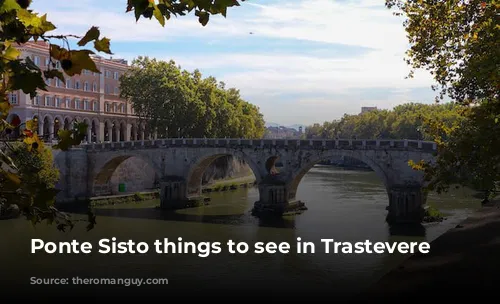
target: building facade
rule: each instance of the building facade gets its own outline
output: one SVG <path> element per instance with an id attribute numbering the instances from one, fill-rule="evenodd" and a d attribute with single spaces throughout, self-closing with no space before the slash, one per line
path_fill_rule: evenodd
<path id="1" fill-rule="evenodd" d="M 38 121 L 38 135 L 48 142 L 57 139 L 59 129 L 72 129 L 74 121 L 87 123 L 88 127 L 85 142 L 113 142 L 145 139 L 150 137 L 144 132 L 144 126 L 140 124 L 138 118 L 134 114 L 130 103 L 119 97 L 120 91 L 119 78 L 129 67 L 126 61 L 119 59 L 106 59 L 95 55 L 93 58 L 101 74 L 85 70 L 80 74 L 70 77 L 65 75 L 65 83 L 58 79 L 46 79 L 48 91 L 38 90 L 36 97 L 32 99 L 22 91 L 17 91 L 10 94 L 9 99 L 13 107 L 7 119 L 10 124 L 17 127 L 15 132 L 19 133 L 23 128 L 23 124 L 28 120 Z M 29 42 L 17 48 L 21 53 L 21 58 L 29 57 L 43 71 L 50 65 L 60 69 L 60 63 L 50 61 L 49 46 L 46 42 Z"/>
<path id="2" fill-rule="evenodd" d="M 369 112 L 378 110 L 379 109 L 375 106 L 373 107 L 363 107 L 362 106 L 361 111 L 360 115 L 361 114 Z"/>

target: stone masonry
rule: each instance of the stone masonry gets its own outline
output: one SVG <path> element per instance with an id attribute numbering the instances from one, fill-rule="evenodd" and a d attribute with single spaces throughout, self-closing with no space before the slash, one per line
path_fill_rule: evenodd
<path id="1" fill-rule="evenodd" d="M 159 183 L 161 191 L 161 208 L 179 208 L 192 205 L 193 201 L 201 199 L 202 181 L 206 169 L 219 157 L 231 155 L 243 160 L 253 170 L 259 189 L 260 198 L 254 209 L 258 213 L 270 211 L 276 214 L 282 214 L 295 208 L 300 205 L 295 196 L 299 184 L 304 175 L 316 164 L 324 160 L 345 156 L 360 160 L 372 168 L 382 180 L 388 192 L 388 222 L 419 222 L 423 219 L 426 195 L 422 190 L 424 183 L 422 173 L 409 167 L 408 161 L 432 160 L 436 149 L 436 144 L 432 142 L 401 140 L 277 140 L 209 139 L 160 139 L 157 140 L 82 145 L 69 151 L 55 153 L 55 161 L 61 173 L 59 201 L 63 201 L 96 196 L 107 188 L 113 185 L 113 176 L 117 169 L 124 163 L 139 159 L 153 171 L 147 175 Z"/>

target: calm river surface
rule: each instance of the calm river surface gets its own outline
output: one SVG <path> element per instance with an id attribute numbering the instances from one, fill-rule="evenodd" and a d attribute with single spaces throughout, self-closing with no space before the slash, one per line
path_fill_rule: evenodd
<path id="1" fill-rule="evenodd" d="M 57 231 L 55 226 L 38 225 L 35 229 L 24 219 L 0 221 L 0 278 L 2 286 L 27 285 L 30 277 L 60 277 L 169 278 L 168 289 L 190 287 L 200 290 L 239 289 L 253 290 L 272 289 L 277 285 L 288 287 L 282 292 L 299 291 L 303 287 L 325 290 L 333 289 L 356 292 L 366 287 L 402 261 L 406 257 L 395 255 L 356 255 L 324 254 L 320 238 L 327 238 L 346 241 L 392 241 L 433 239 L 453 227 L 479 206 L 479 201 L 471 197 L 468 190 L 460 190 L 444 195 L 430 194 L 429 203 L 450 215 L 443 223 L 427 225 L 425 236 L 410 236 L 392 235 L 385 221 L 388 199 L 384 188 L 374 172 L 352 171 L 317 165 L 306 176 L 299 187 L 298 198 L 305 202 L 309 210 L 300 215 L 270 222 L 257 219 L 250 215 L 250 211 L 258 196 L 257 189 L 242 189 L 229 192 L 209 194 L 212 200 L 209 206 L 167 213 L 154 208 L 159 203 L 154 201 L 100 208 L 97 212 L 97 225 L 93 231 L 86 232 L 83 224 L 76 227 L 73 231 L 64 233 Z M 316 241 L 318 252 L 314 254 L 242 254 L 229 255 L 225 249 L 221 254 L 202 258 L 189 254 L 157 254 L 153 252 L 143 255 L 105 255 L 94 253 L 87 255 L 64 255 L 30 254 L 30 238 L 39 238 L 49 241 L 77 240 L 91 242 L 97 250 L 99 239 L 115 237 L 120 241 L 134 240 L 152 243 L 157 239 L 167 238 L 174 240 L 181 236 L 185 241 L 220 241 L 224 243 L 230 239 L 251 244 L 259 241 L 290 242 L 293 250 L 297 237 L 301 237 L 303 241 Z M 134 287 L 139 294 L 142 287 Z M 76 287 L 66 286 L 66 291 Z"/>

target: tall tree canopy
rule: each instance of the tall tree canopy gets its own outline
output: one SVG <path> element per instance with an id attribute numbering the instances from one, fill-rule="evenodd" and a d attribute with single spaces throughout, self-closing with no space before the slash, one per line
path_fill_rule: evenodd
<path id="1" fill-rule="evenodd" d="M 159 137 L 168 138 L 176 137 L 221 138 L 227 137 L 238 138 L 261 138 L 265 130 L 263 117 L 258 108 L 242 99 L 238 90 L 233 88 L 227 89 L 213 77 L 203 78 L 199 71 L 190 72 L 183 70 L 173 61 L 166 62 L 146 57 L 139 57 L 133 61 L 131 69 L 124 74 L 120 80 L 121 97 L 128 99 L 132 104 L 134 111 L 144 123 L 148 133 L 156 132 Z"/>
<path id="2" fill-rule="evenodd" d="M 493 0 L 386 0 L 386 5 L 390 8 L 396 8 L 396 14 L 404 16 L 404 24 L 410 44 L 407 54 L 407 62 L 415 69 L 421 68 L 429 70 L 438 84 L 435 88 L 440 90 L 439 97 L 449 96 L 453 101 L 462 106 L 461 114 L 465 119 L 457 128 L 448 128 L 438 119 L 428 122 L 439 148 L 436 162 L 415 164 L 416 168 L 424 170 L 431 189 L 446 190 L 452 182 L 469 183 L 473 179 L 475 184 L 484 190 L 487 198 L 498 190 L 500 178 L 500 147 L 499 143 L 500 133 L 500 102 L 499 98 L 500 86 L 500 28 L 498 16 L 500 7 L 500 1 Z"/>
<path id="3" fill-rule="evenodd" d="M 33 97 L 37 95 L 37 90 L 47 91 L 45 79 L 58 78 L 64 82 L 65 75 L 70 76 L 79 74 L 84 70 L 100 73 L 92 57 L 95 51 L 111 54 L 110 39 L 102 36 L 97 26 L 92 26 L 83 37 L 72 35 L 55 35 L 49 34 L 57 28 L 47 17 L 30 9 L 31 0 L 0 0 L 0 173 L 0 212 L 12 204 L 18 204 L 24 215 L 34 223 L 44 220 L 57 223 L 59 229 L 63 230 L 67 227 L 73 227 L 73 221 L 53 207 L 57 191 L 48 180 L 55 176 L 50 168 L 41 165 L 46 164 L 51 157 L 37 135 L 37 123 L 32 121 L 13 127 L 6 121 L 12 108 L 8 97 L 11 92 L 19 90 Z M 232 0 L 123 0 L 124 12 L 133 12 L 136 21 L 141 18 L 156 19 L 162 26 L 173 16 L 184 16 L 193 11 L 203 27 L 207 24 L 211 15 L 226 15 L 228 7 L 239 6 L 239 1 Z M 31 41 L 43 40 L 50 44 L 50 64 L 48 69 L 43 71 L 29 58 L 20 58 L 20 53 L 14 46 Z M 80 143 L 84 137 L 88 126 L 80 122 L 75 124 L 73 130 L 60 130 L 58 134 L 59 144 L 53 148 L 65 150 Z M 68 40 L 76 37 L 78 46 L 82 48 L 92 43 L 94 50 L 86 49 L 70 49 Z M 20 146 L 8 142 L 9 134 L 21 132 Z M 34 177 L 26 172 L 36 171 L 38 167 L 47 169 L 44 174 L 45 178 Z M 96 221 L 90 212 L 88 229 L 92 229 Z M 29 158 L 26 153 L 35 154 Z M 60 62 L 60 69 L 55 63 Z M 26 149 L 24 154 L 19 149 Z M 13 130 L 18 128 L 23 130 Z"/>
<path id="4" fill-rule="evenodd" d="M 345 114 L 341 119 L 314 125 L 307 127 L 305 132 L 307 138 L 335 138 L 382 139 L 434 140 L 433 125 L 428 122 L 439 119 L 446 127 L 451 129 L 459 126 L 464 119 L 460 114 L 460 107 L 452 103 L 436 104 L 407 103 L 407 104 L 400 105 L 391 110 L 377 110 L 354 115 Z"/>
<path id="5" fill-rule="evenodd" d="M 500 87 L 500 27 L 498 20 L 500 2 L 495 0 L 386 0 L 386 5 L 390 8 L 397 8 L 396 14 L 404 16 L 404 25 L 410 45 L 407 54 L 407 63 L 416 69 L 423 68 L 429 70 L 442 90 L 441 94 L 446 94 L 456 102 L 467 104 L 485 99 L 498 99 Z"/>

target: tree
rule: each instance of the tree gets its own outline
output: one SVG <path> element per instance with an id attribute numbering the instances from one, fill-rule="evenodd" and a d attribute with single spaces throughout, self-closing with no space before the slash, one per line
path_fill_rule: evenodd
<path id="1" fill-rule="evenodd" d="M 72 35 L 49 35 L 57 27 L 48 20 L 46 15 L 41 15 L 30 9 L 31 0 L 0 0 L 0 71 L 1 75 L 0 88 L 0 185 L 0 207 L 18 203 L 22 212 L 34 223 L 44 220 L 51 222 L 58 221 L 58 229 L 64 230 L 68 227 L 73 227 L 73 221 L 67 216 L 53 207 L 57 190 L 46 180 L 31 176 L 30 166 L 40 165 L 40 160 L 48 161 L 51 156 L 37 135 L 38 122 L 30 121 L 18 126 L 11 126 L 6 120 L 12 107 L 8 97 L 11 92 L 20 90 L 34 98 L 37 94 L 37 90 L 46 90 L 45 79 L 58 78 L 64 82 L 64 77 L 79 74 L 84 70 L 100 73 L 91 57 L 95 52 L 88 49 L 71 50 L 68 39 L 75 38 L 79 47 L 84 47 L 92 42 L 95 51 L 111 54 L 110 39 L 102 36 L 98 27 L 92 26 L 83 37 Z M 208 23 L 210 15 L 226 15 L 228 7 L 240 6 L 237 0 L 128 0 L 126 4 L 126 12 L 134 12 L 136 21 L 141 18 L 156 19 L 162 26 L 173 16 L 183 16 L 194 11 L 200 23 L 204 26 Z M 50 43 L 50 67 L 43 72 L 30 58 L 19 58 L 20 53 L 14 46 L 32 40 L 42 40 Z M 77 122 L 72 130 L 59 130 L 59 144 L 53 148 L 65 150 L 80 143 L 85 136 L 87 127 L 84 123 Z M 8 141 L 9 135 L 21 133 L 21 145 L 15 147 Z M 92 229 L 95 223 L 95 216 L 90 212 L 88 229 Z M 24 198 L 19 202 L 12 198 L 14 194 Z M 56 62 L 60 63 L 62 70 L 57 68 Z M 52 43 L 55 39 L 59 44 Z M 19 149 L 26 149 L 22 153 Z M 23 160 L 30 160 L 27 164 Z"/>
<path id="2" fill-rule="evenodd" d="M 306 128 L 307 139 L 316 137 L 320 138 L 363 139 L 393 139 L 430 140 L 434 139 L 433 133 L 434 121 L 441 121 L 442 127 L 450 130 L 459 125 L 464 118 L 460 114 L 460 108 L 456 105 L 452 103 L 428 105 L 429 104 L 409 103 L 397 106 L 392 110 L 377 110 L 355 115 L 344 115 L 341 119 L 330 122 L 325 122 L 321 125 L 317 123 L 312 126 Z M 443 141 L 447 138 L 443 136 Z"/>
<path id="3" fill-rule="evenodd" d="M 131 68 L 120 78 L 120 85 L 121 97 L 125 98 L 131 102 L 135 112 L 141 119 L 146 129 L 157 132 L 158 136 L 163 137 L 204 138 L 217 137 L 260 138 L 265 130 L 263 117 L 258 108 L 242 99 L 238 90 L 233 88 L 227 89 L 213 77 L 203 78 L 201 73 L 197 70 L 190 72 L 183 70 L 173 61 L 166 62 L 146 57 L 140 57 L 133 61 Z"/>
<path id="4" fill-rule="evenodd" d="M 439 119 L 427 122 L 434 140 L 439 144 L 436 162 L 413 164 L 415 168 L 424 171 L 430 189 L 445 191 L 454 183 L 473 186 L 485 192 L 487 198 L 497 191 L 500 174 L 500 151 L 498 147 L 500 111 L 499 100 L 500 84 L 500 27 L 498 20 L 500 2 L 495 0 L 449 0 L 445 1 L 417 0 L 386 0 L 387 8 L 397 7 L 396 14 L 405 16 L 404 26 L 411 46 L 407 52 L 407 62 L 414 69 L 423 68 L 429 70 L 438 84 L 435 89 L 440 91 L 439 100 L 447 95 L 463 108 L 459 111 L 463 119 L 458 127 L 447 128 Z"/>
<path id="5" fill-rule="evenodd" d="M 407 62 L 412 68 L 417 69 L 423 68 L 429 70 L 441 89 L 440 97 L 447 95 L 457 103 L 467 104 L 485 99 L 494 99 L 498 100 L 500 87 L 500 72 L 499 68 L 500 60 L 500 26 L 498 22 L 498 15 L 500 7 L 500 2 L 495 0 L 385 0 L 388 8 L 397 8 L 395 13 L 406 17 L 403 24 L 407 33 L 410 45 L 407 55 Z"/>

